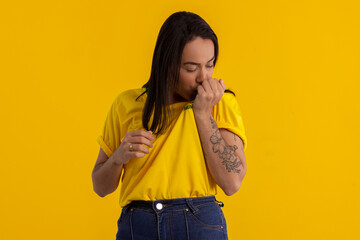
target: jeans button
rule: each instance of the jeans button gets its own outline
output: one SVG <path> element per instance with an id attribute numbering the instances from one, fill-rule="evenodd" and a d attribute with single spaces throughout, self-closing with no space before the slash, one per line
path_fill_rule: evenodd
<path id="1" fill-rule="evenodd" d="M 163 204 L 159 203 L 157 203 L 156 206 L 157 209 L 160 210 L 163 208 Z"/>

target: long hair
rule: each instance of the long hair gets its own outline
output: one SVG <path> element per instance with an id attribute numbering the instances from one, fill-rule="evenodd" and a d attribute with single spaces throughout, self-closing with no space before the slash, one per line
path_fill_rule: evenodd
<path id="1" fill-rule="evenodd" d="M 171 122 L 171 118 L 172 114 L 169 106 L 170 98 L 169 93 L 176 87 L 178 82 L 181 63 L 182 52 L 186 44 L 195 38 L 199 37 L 212 40 L 214 45 L 214 67 L 218 57 L 219 46 L 217 36 L 206 22 L 198 15 L 190 12 L 182 11 L 174 13 L 166 19 L 160 30 L 157 40 L 153 56 L 151 72 L 148 82 L 142 86 L 147 89 L 137 99 L 146 92 L 148 94 L 144 108 L 142 120 L 143 126 L 146 130 L 150 130 L 156 135 L 163 133 Z M 149 122 L 153 112 L 153 120 L 149 128 Z"/>

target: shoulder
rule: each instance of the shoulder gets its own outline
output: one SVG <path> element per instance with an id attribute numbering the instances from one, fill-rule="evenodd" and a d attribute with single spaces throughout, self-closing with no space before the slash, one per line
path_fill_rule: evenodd
<path id="1" fill-rule="evenodd" d="M 142 113 L 143 108 L 146 101 L 147 95 L 146 93 L 139 97 L 142 93 L 144 93 L 146 89 L 144 88 L 139 88 L 135 89 L 132 89 L 126 90 L 118 94 L 114 99 L 112 103 L 111 108 L 110 110 L 113 115 L 123 119 L 125 117 L 126 119 L 132 117 L 136 116 Z"/>
<path id="2" fill-rule="evenodd" d="M 236 107 L 238 104 L 236 96 L 233 93 L 229 92 L 225 92 L 222 97 L 220 101 L 219 102 L 220 105 L 232 107 Z"/>
<path id="3" fill-rule="evenodd" d="M 241 115 L 241 112 L 239 104 L 237 98 L 233 94 L 229 92 L 225 92 L 220 100 L 213 108 L 213 117 L 218 116 L 219 118 L 233 116 L 237 115 Z"/>
<path id="4" fill-rule="evenodd" d="M 236 97 L 233 93 L 229 92 L 224 92 L 223 96 L 224 100 L 231 101 L 232 100 L 236 100 Z"/>
<path id="5" fill-rule="evenodd" d="M 142 95 L 139 99 L 138 97 L 143 93 L 144 93 L 146 89 L 144 88 L 135 88 L 137 89 L 132 89 L 126 90 L 118 94 L 115 98 L 113 102 L 113 103 L 116 107 L 125 106 L 136 104 L 136 102 L 142 102 L 140 101 L 144 100 L 144 95 Z"/>
<path id="6" fill-rule="evenodd" d="M 120 101 L 129 101 L 136 100 L 144 91 L 145 93 L 145 88 L 138 88 L 134 89 L 129 89 L 124 91 L 120 93 L 116 96 L 115 100 Z"/>

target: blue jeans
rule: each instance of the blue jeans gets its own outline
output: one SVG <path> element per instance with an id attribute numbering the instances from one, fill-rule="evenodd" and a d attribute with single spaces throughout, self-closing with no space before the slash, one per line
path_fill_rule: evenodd
<path id="1" fill-rule="evenodd" d="M 118 231 L 116 235 L 116 240 L 140 240 L 144 239 L 155 240 L 208 240 L 215 239 L 217 240 L 228 239 L 226 221 L 221 207 L 225 205 L 221 202 L 216 200 L 214 196 L 209 197 L 181 198 L 176 199 L 149 201 L 133 201 L 123 208 L 117 223 L 118 227 Z"/>

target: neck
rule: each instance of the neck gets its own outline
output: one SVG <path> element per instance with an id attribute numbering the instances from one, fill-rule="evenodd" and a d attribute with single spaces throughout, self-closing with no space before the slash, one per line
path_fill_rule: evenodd
<path id="1" fill-rule="evenodd" d="M 170 98 L 169 104 L 172 104 L 182 102 L 187 102 L 187 100 L 183 98 L 183 97 L 176 93 L 173 93 L 171 98 L 170 96 Z"/>

